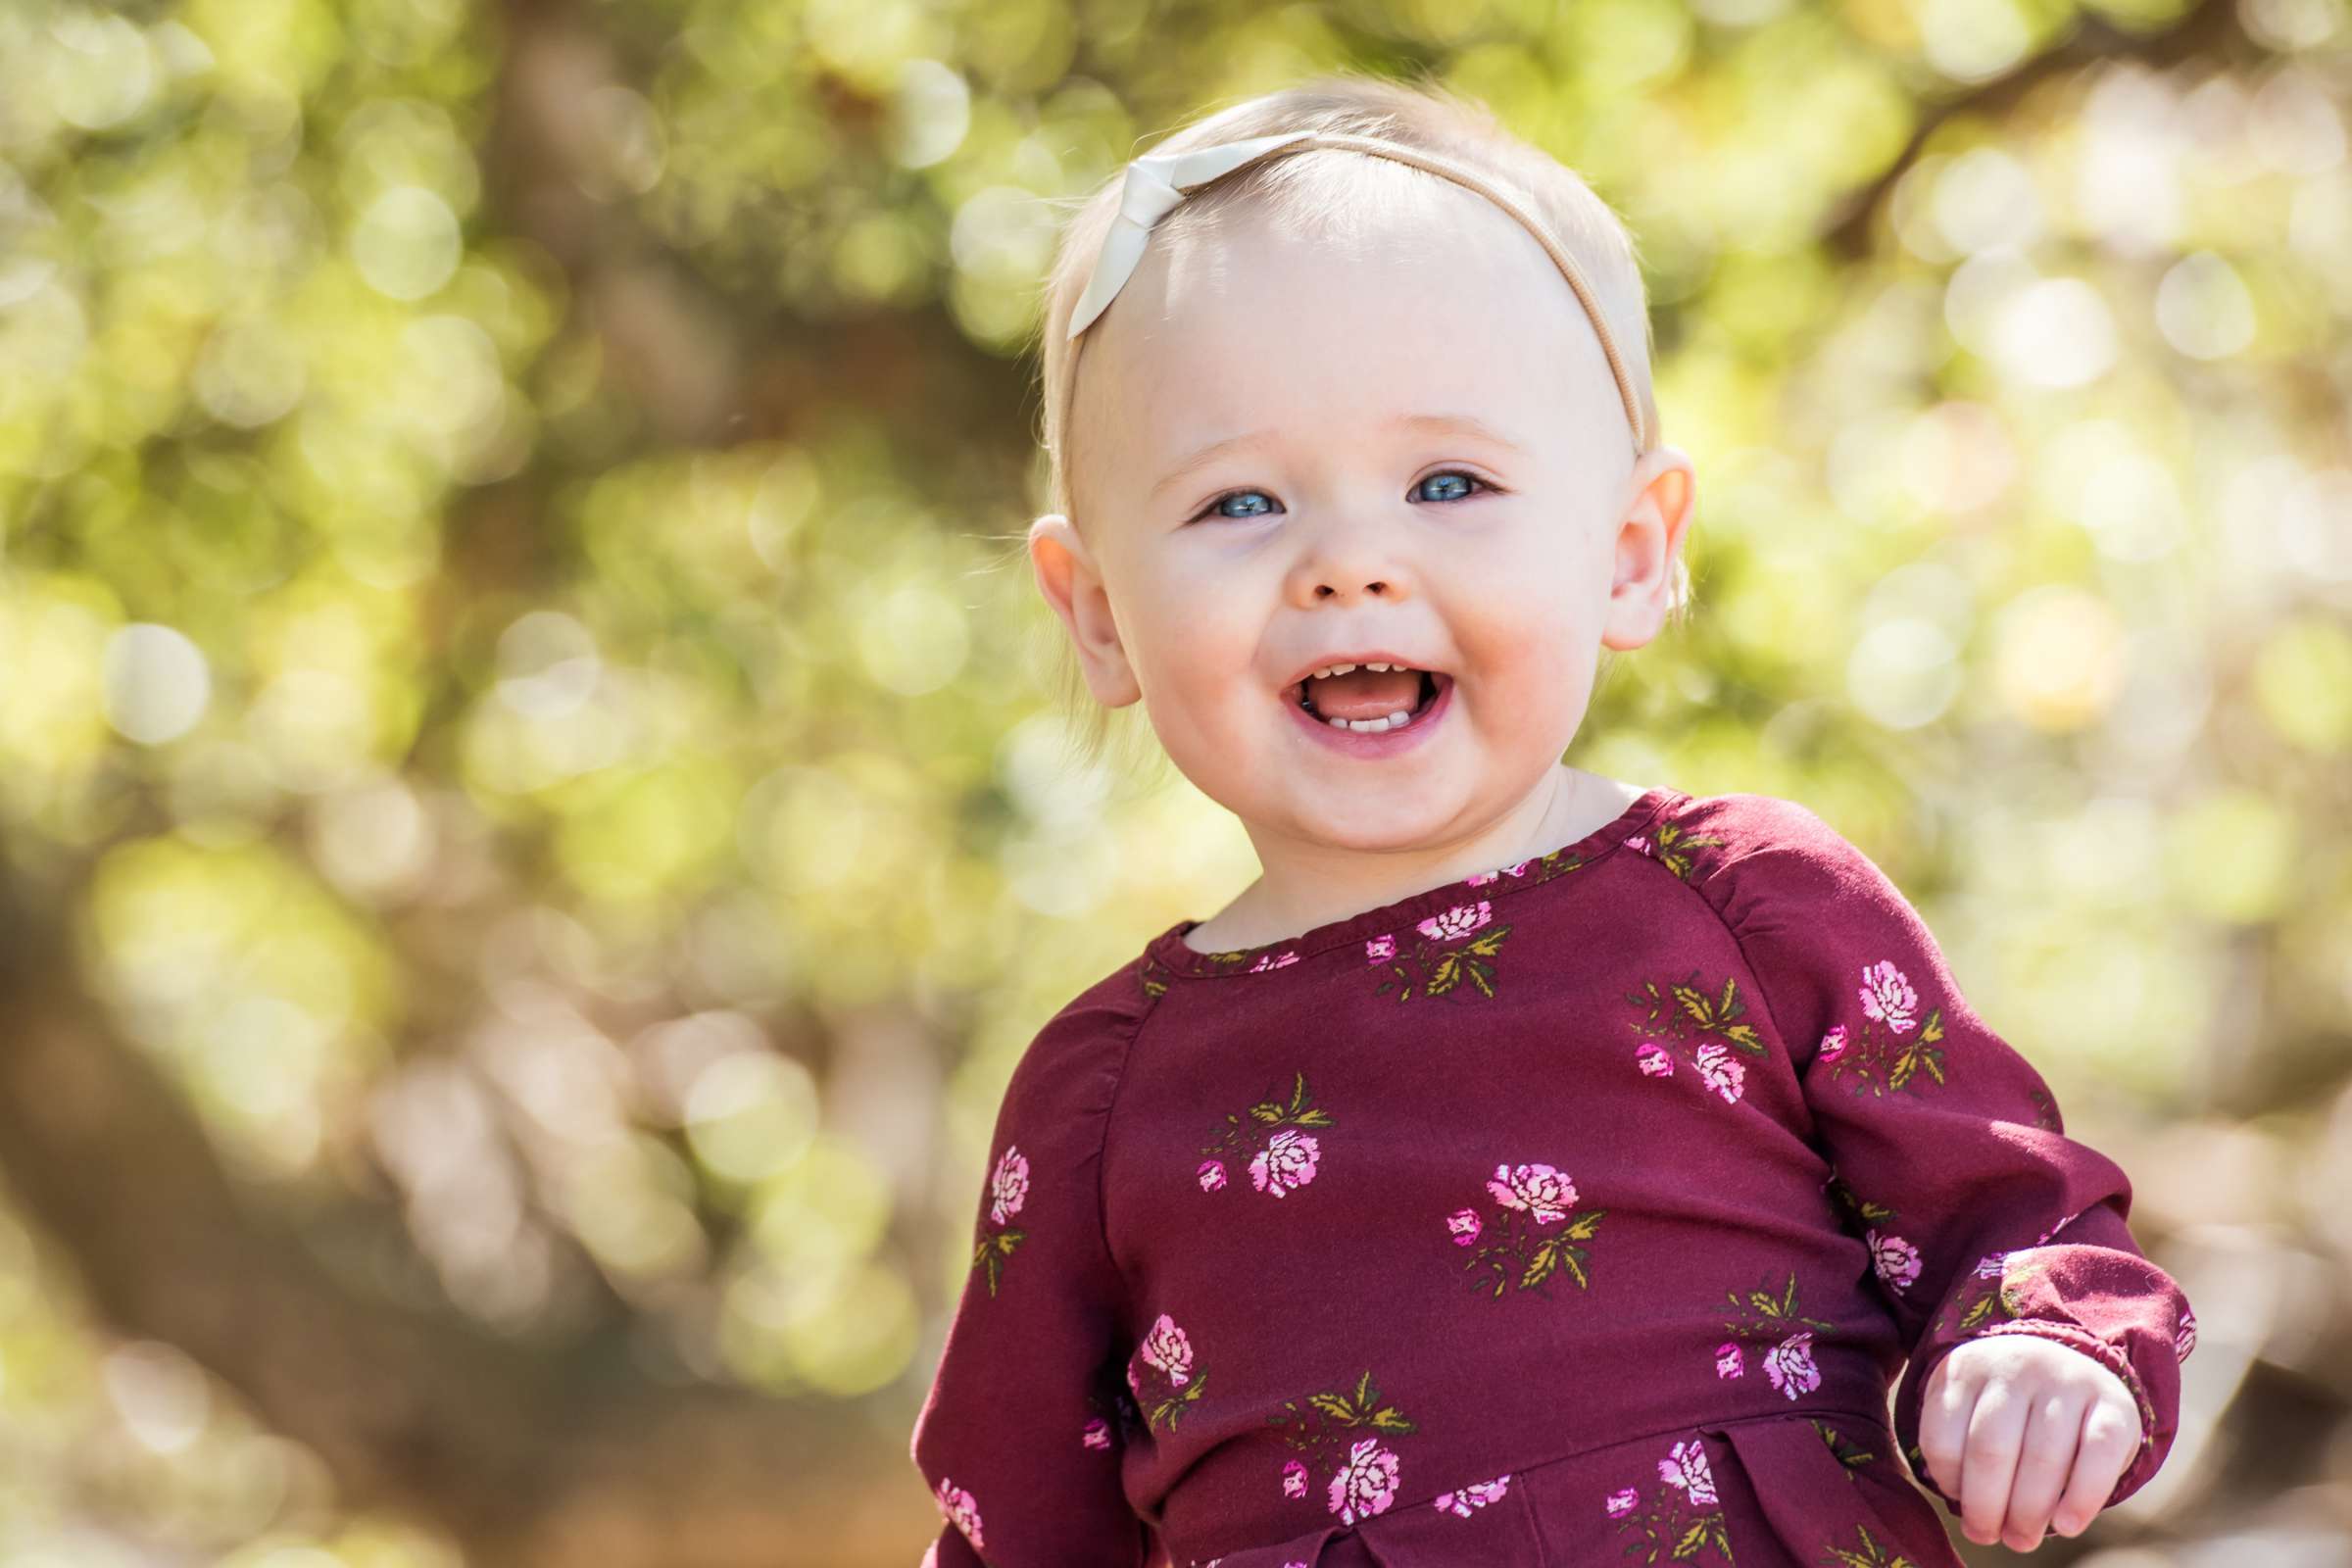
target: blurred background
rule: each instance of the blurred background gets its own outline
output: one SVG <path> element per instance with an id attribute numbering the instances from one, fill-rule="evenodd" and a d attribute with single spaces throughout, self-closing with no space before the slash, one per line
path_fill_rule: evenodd
<path id="1" fill-rule="evenodd" d="M 911 1565 L 939 1518 L 905 1450 L 967 1260 L 991 1124 L 1010 1064 L 1048 1015 L 1175 919 L 1212 914 L 1254 871 L 1242 831 L 1140 744 L 1111 766 L 1073 767 L 1050 692 L 1054 624 L 1016 543 L 1045 494 L 1034 443 L 1036 291 L 1059 213 L 1187 117 L 1327 68 L 1434 73 L 1585 173 L 1636 229 L 1654 293 L 1664 434 L 1697 462 L 1693 618 L 1611 668 L 1570 760 L 1637 782 L 1801 799 L 1884 864 L 1929 917 L 1977 1007 L 2045 1072 L 2077 1133 L 2134 1175 L 2134 1231 L 2199 1308 L 2179 1444 L 2154 1484 L 2039 1561 L 2137 1568 L 2352 1564 L 2352 14 L 2344 0 L 1363 0 L 1327 6 L 1033 0 L 197 0 L 108 8 L 5 0 L 0 34 L 0 1568 Z"/>

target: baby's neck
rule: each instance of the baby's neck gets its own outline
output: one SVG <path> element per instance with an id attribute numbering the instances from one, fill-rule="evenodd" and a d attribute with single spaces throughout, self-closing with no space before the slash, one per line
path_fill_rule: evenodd
<path id="1" fill-rule="evenodd" d="M 1645 787 L 1561 765 L 1529 797 L 1526 808 L 1499 819 L 1493 829 L 1435 859 L 1365 856 L 1367 874 L 1358 880 L 1334 877 L 1328 856 L 1311 864 L 1291 862 L 1259 842 L 1262 874 L 1220 912 L 1183 934 L 1186 947 L 1204 954 L 1242 951 L 1269 945 L 1474 874 L 1518 862 L 1579 840 L 1610 822 L 1644 793 Z"/>

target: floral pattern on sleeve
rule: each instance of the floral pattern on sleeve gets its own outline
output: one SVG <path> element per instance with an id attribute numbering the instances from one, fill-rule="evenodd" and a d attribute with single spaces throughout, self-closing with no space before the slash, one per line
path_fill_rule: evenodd
<path id="1" fill-rule="evenodd" d="M 1703 1553 L 1727 1566 L 1734 1563 L 1733 1549 L 1702 1442 L 1695 1438 L 1673 1443 L 1665 1457 L 1656 1462 L 1658 1482 L 1645 1493 L 1629 1486 L 1607 1495 L 1603 1507 L 1620 1533 L 1633 1532 L 1624 1552 L 1643 1563 L 1698 1561 Z"/>
<path id="2" fill-rule="evenodd" d="M 1870 1253 L 1874 1273 L 1889 1294 L 1903 1296 L 1922 1275 L 1923 1259 L 1918 1248 L 1892 1229 L 1899 1216 L 1891 1207 L 1859 1198 L 1834 1173 L 1825 1186 L 1847 1217 L 1846 1228 L 1859 1234 Z"/>
<path id="3" fill-rule="evenodd" d="M 1485 1185 L 1494 1211 L 1491 1220 L 1476 1207 L 1462 1207 L 1446 1217 L 1446 1232 L 1453 1245 L 1472 1250 L 1461 1266 L 1474 1276 L 1473 1286 L 1498 1298 L 1508 1290 L 1544 1290 L 1554 1275 L 1565 1271 L 1581 1291 L 1590 1289 L 1589 1249 L 1575 1244 L 1592 1241 L 1607 1209 L 1575 1209 L 1579 1195 L 1569 1174 L 1548 1163 L 1501 1163 Z"/>
<path id="4" fill-rule="evenodd" d="M 1305 1498 L 1315 1488 L 1312 1469 L 1331 1462 L 1335 1467 L 1318 1489 L 1328 1510 L 1347 1524 L 1387 1511 L 1396 1495 L 1401 1462 L 1389 1441 L 1411 1436 L 1417 1429 L 1398 1407 L 1384 1401 L 1368 1368 L 1352 1389 L 1323 1391 L 1284 1402 L 1281 1412 L 1268 1417 L 1269 1425 L 1283 1429 L 1283 1443 L 1307 1458 L 1286 1460 L 1280 1479 L 1285 1497 Z"/>
<path id="5" fill-rule="evenodd" d="M 1635 835 L 1624 840 L 1628 847 L 1657 861 L 1680 880 L 1688 881 L 1694 864 L 1691 851 L 1704 846 L 1720 846 L 1728 841 L 1718 837 L 1693 835 L 1677 823 L 1666 820 L 1647 835 Z"/>
<path id="6" fill-rule="evenodd" d="M 976 1551 L 984 1545 L 982 1520 L 977 1503 L 969 1491 L 958 1487 L 950 1479 L 943 1478 L 936 1489 L 935 1499 L 944 1518 L 963 1535 Z"/>
<path id="7" fill-rule="evenodd" d="M 1737 977 L 1726 977 L 1718 994 L 1693 970 L 1686 981 L 1644 980 L 1639 990 L 1625 995 L 1625 1001 L 1644 1009 L 1643 1016 L 1628 1023 L 1642 1041 L 1635 1053 L 1636 1065 L 1644 1076 L 1671 1077 L 1678 1053 L 1684 1054 L 1705 1089 L 1734 1104 L 1743 1094 L 1745 1067 L 1739 1055 L 1761 1059 L 1768 1048 L 1747 1015 L 1747 1004 L 1740 994 Z"/>
<path id="8" fill-rule="evenodd" d="M 1163 1426 L 1173 1432 L 1187 1406 L 1201 1398 L 1207 1380 L 1206 1370 L 1197 1366 L 1189 1338 L 1167 1313 L 1161 1313 L 1130 1358 L 1126 1370 L 1126 1382 L 1144 1415 L 1147 1428 Z M 1139 1373 L 1138 1363 L 1148 1370 Z"/>
<path id="9" fill-rule="evenodd" d="M 1198 1166 L 1195 1177 L 1203 1192 L 1217 1192 L 1227 1185 L 1228 1173 L 1223 1155 L 1234 1155 L 1263 1137 L 1245 1165 L 1253 1189 L 1278 1199 L 1314 1181 L 1322 1152 L 1318 1139 L 1307 1128 L 1327 1129 L 1335 1124 L 1329 1112 L 1313 1104 L 1303 1073 L 1297 1073 L 1288 1102 L 1278 1098 L 1279 1089 L 1269 1089 L 1265 1097 L 1243 1112 L 1228 1113 L 1200 1152 L 1208 1157 Z"/>
<path id="10" fill-rule="evenodd" d="M 989 1183 L 990 1205 L 973 1253 L 972 1269 L 984 1271 L 989 1296 L 996 1297 L 1002 1268 L 1025 1237 L 1024 1231 L 1008 1228 L 1008 1222 L 1020 1211 L 1029 1190 L 1030 1164 L 1014 1146 L 1007 1146 L 996 1164 Z"/>
<path id="11" fill-rule="evenodd" d="M 1855 995 L 1863 1018 L 1850 1029 L 1844 1021 L 1834 1025 L 1824 1036 L 1814 1055 L 1815 1068 L 1825 1071 L 1832 1081 L 1845 1083 L 1852 1093 L 1880 1096 L 1945 1084 L 1943 1012 L 1940 1006 L 1928 1008 L 1922 1018 L 1920 997 L 1908 976 L 1891 960 L 1883 958 L 1863 965 Z"/>

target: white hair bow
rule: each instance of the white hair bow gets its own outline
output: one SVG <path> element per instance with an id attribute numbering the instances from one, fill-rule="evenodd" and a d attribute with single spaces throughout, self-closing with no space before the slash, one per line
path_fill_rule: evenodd
<path id="1" fill-rule="evenodd" d="M 1130 161 L 1122 182 L 1119 210 L 1107 229 L 1092 272 L 1072 311 L 1066 336 L 1074 342 L 1106 309 L 1140 265 L 1152 228 L 1196 188 L 1294 143 L 1359 152 L 1405 163 L 1478 192 L 1517 220 L 1545 251 L 1579 299 L 1597 337 L 1619 390 L 1638 454 L 1649 449 L 1649 433 L 1640 397 L 1598 301 L 1578 263 L 1524 201 L 1476 171 L 1450 159 L 1380 137 L 1322 131 L 1300 131 L 1210 145 L 1179 153 L 1142 155 Z"/>
<path id="2" fill-rule="evenodd" d="M 1182 153 L 1138 156 L 1126 167 L 1119 207 L 1084 291 L 1073 310 L 1067 336 L 1073 340 L 1109 305 L 1141 262 L 1151 229 L 1194 188 L 1229 172 L 1282 146 L 1304 139 L 1313 133 L 1303 131 L 1206 146 Z"/>

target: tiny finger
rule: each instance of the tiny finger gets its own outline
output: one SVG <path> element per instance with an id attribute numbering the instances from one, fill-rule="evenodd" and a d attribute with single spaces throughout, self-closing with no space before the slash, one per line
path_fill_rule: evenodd
<path id="1" fill-rule="evenodd" d="M 2087 1400 L 2082 1395 L 2048 1391 L 2031 1402 L 2003 1530 L 2003 1541 L 2012 1550 L 2029 1551 L 2037 1547 L 2072 1472 Z"/>
<path id="2" fill-rule="evenodd" d="M 1970 1418 L 1964 1446 L 1962 1513 L 1966 1535 L 1980 1544 L 1990 1544 L 1998 1540 L 2006 1513 L 2029 1406 L 2003 1383 L 1989 1381 L 1979 1395 Z"/>
<path id="3" fill-rule="evenodd" d="M 1953 1501 L 1960 1499 L 1964 1474 L 1964 1452 L 1969 1424 L 1980 1384 L 1950 1374 L 1954 1363 L 1948 1356 L 1938 1366 L 1927 1396 L 1923 1400 L 1917 1440 L 1931 1479 Z"/>
<path id="4" fill-rule="evenodd" d="M 2082 1534 L 2101 1510 L 2132 1456 L 2133 1444 L 2129 1422 L 2105 1402 L 2095 1402 L 2084 1412 L 2070 1481 L 2053 1516 L 2052 1527 L 2068 1537 Z"/>

